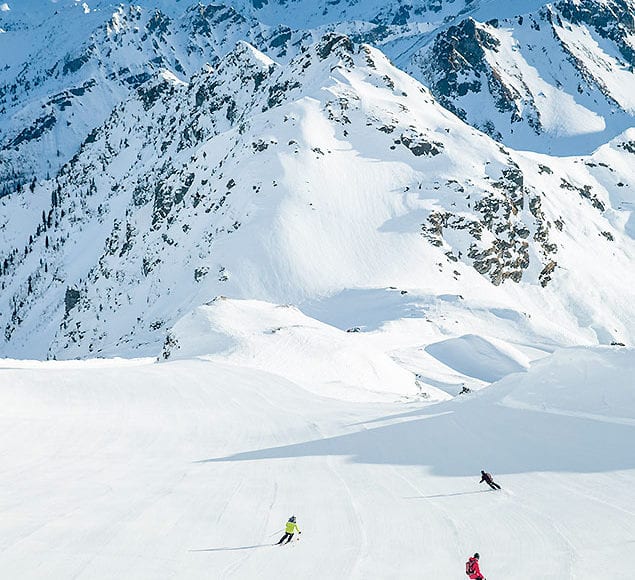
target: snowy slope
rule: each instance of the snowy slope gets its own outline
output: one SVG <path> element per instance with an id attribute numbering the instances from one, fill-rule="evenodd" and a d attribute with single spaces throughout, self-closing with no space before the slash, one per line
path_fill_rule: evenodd
<path id="1" fill-rule="evenodd" d="M 346 332 L 305 316 L 297 309 L 288 305 L 278 306 L 256 301 L 234 301 L 221 298 L 201 307 L 179 321 L 167 336 L 162 359 L 187 359 L 199 357 L 209 360 L 219 360 L 278 374 L 320 395 L 353 400 L 394 400 L 399 396 L 412 399 L 445 400 L 451 398 L 444 391 L 419 383 L 416 375 L 406 370 L 384 353 L 377 349 L 366 333 Z"/>
<path id="2" fill-rule="evenodd" d="M 127 5 L 114 2 L 89 3 L 94 7 L 72 2 L 45 3 L 44 9 L 26 6 L 0 13 L 0 25 L 5 31 L 0 37 L 0 52 L 3 56 L 0 71 L 0 195 L 13 192 L 17 186 L 57 173 L 58 169 L 74 155 L 87 135 L 107 118 L 114 107 L 125 100 L 156 72 L 166 68 L 186 81 L 207 62 L 214 64 L 241 40 L 248 40 L 276 57 L 285 58 L 292 43 L 310 42 L 311 33 L 297 33 L 284 26 L 266 26 L 251 18 L 244 17 L 229 6 L 197 3 L 166 3 L 167 11 L 160 11 L 154 2 Z"/>
<path id="3" fill-rule="evenodd" d="M 513 2 L 498 0 L 229 0 L 222 5 L 186 0 L 142 0 L 132 5 L 103 0 L 14 0 L 0 6 L 0 358 L 0 390 L 2 496 L 0 500 L 0 569 L 6 578 L 281 578 L 463 578 L 465 558 L 478 550 L 487 579 L 630 578 L 635 562 L 635 468 L 631 446 L 635 424 L 635 300 L 635 189 L 635 6 L 632 0 L 573 0 Z M 292 512 L 304 533 L 300 541 L 281 548 L 272 546 Z M 477 483 L 480 469 L 492 470 L 504 490 L 494 494 Z"/>
<path id="4" fill-rule="evenodd" d="M 427 303 L 447 304 L 442 296 L 461 296 L 461 316 L 447 321 L 446 312 L 419 310 L 416 334 L 434 342 L 471 333 L 497 319 L 517 336 L 521 327 L 550 346 L 633 341 L 633 305 L 622 289 L 631 282 L 633 247 L 631 212 L 633 137 L 629 131 L 590 157 L 559 159 L 512 152 L 479 133 L 440 107 L 425 88 L 392 66 L 381 53 L 367 46 L 355 48 L 346 36 L 328 35 L 286 65 L 278 64 L 243 42 L 214 69 L 203 69 L 188 85 L 166 71 L 140 87 L 135 98 L 117 108 L 104 125 L 91 133 L 79 153 L 54 180 L 3 201 L 3 214 L 24 217 L 5 221 L 2 236 L 7 255 L 1 321 L 5 331 L 4 354 L 69 357 L 98 353 L 156 355 L 167 331 L 178 318 L 217 295 L 303 305 L 311 316 L 342 328 L 329 304 L 341 311 L 331 298 L 349 290 L 375 291 L 379 311 L 391 287 Z M 513 311 L 509 316 L 491 316 L 498 309 Z M 349 326 L 368 326 L 363 317 Z M 426 346 L 420 339 L 407 347 Z"/>
<path id="5" fill-rule="evenodd" d="M 576 2 L 565 0 L 544 6 L 518 5 L 514 14 L 492 13 L 487 21 L 477 19 L 486 13 L 476 13 L 442 30 L 430 41 L 428 37 L 407 50 L 400 52 L 401 45 L 385 49 L 399 64 L 427 84 L 443 105 L 454 111 L 470 123 L 512 147 L 559 155 L 589 153 L 634 124 L 635 67 L 635 6 L 631 0 L 589 1 Z"/>
<path id="6" fill-rule="evenodd" d="M 429 86 L 442 104 L 508 146 L 561 155 L 588 153 L 633 125 L 634 8 L 632 0 L 533 2 L 419 0 L 415 2 L 343 1 L 324 3 L 302 0 L 258 2 L 235 0 L 214 4 L 144 0 L 130 5 L 105 0 L 48 2 L 20 0 L 0 14 L 0 195 L 10 194 L 34 180 L 54 175 L 76 152 L 87 135 L 107 118 L 113 107 L 129 98 L 138 86 L 164 67 L 186 81 L 205 61 L 215 64 L 240 40 L 246 40 L 275 59 L 287 61 L 329 30 L 350 35 L 353 40 L 380 47 L 396 64 Z"/>
<path id="7" fill-rule="evenodd" d="M 626 349 L 597 348 L 562 350 L 531 368 L 480 393 L 437 405 L 344 402 L 315 395 L 276 375 L 218 362 L 186 360 L 156 364 L 146 361 L 4 362 L 0 371 L 0 408 L 3 493 L 0 503 L 0 569 L 10 578 L 256 578 L 264 580 L 290 574 L 311 579 L 461 578 L 467 556 L 478 550 L 486 577 L 513 580 L 574 580 L 589 578 L 629 579 L 633 568 L 635 466 L 631 446 L 635 429 L 634 352 Z M 290 514 L 296 514 L 302 535 L 298 544 L 282 547 L 272 546 Z M 504 490 L 492 493 L 478 484 L 479 469 L 490 469 Z"/>

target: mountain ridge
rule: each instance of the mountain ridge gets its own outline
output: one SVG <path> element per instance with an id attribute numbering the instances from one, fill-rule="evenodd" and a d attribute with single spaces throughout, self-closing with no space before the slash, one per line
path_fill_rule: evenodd
<path id="1" fill-rule="evenodd" d="M 16 231 L 14 256 L 3 272 L 5 348 L 22 350 L 36 335 L 51 358 L 123 351 L 148 353 L 160 347 L 167 327 L 188 310 L 219 294 L 284 303 L 323 299 L 346 288 L 394 286 L 460 294 L 467 280 L 477 291 L 473 297 L 500 287 L 494 301 L 523 298 L 536 317 L 547 296 L 570 333 L 588 336 L 588 319 L 567 319 L 566 305 L 575 298 L 577 310 L 593 312 L 595 300 L 574 290 L 576 281 L 606 276 L 608 269 L 625 276 L 632 250 L 632 226 L 628 226 L 628 199 L 615 196 L 635 177 L 628 166 L 617 169 L 594 157 L 558 161 L 516 153 L 488 139 L 440 107 L 427 89 L 391 65 L 382 53 L 368 46 L 355 47 L 347 36 L 329 34 L 286 64 L 278 64 L 243 41 L 215 69 L 205 68 L 188 84 L 166 72 L 138 87 L 137 96 L 118 107 L 107 122 L 87 138 L 80 152 L 48 183 L 34 185 L 33 197 L 44 203 L 31 213 L 30 240 L 21 259 Z M 621 302 L 619 286 L 601 287 L 603 323 L 597 327 L 601 341 L 628 340 L 629 305 Z M 604 267 L 583 262 L 580 272 L 564 274 L 590 248 L 604 256 Z M 628 133 L 599 157 L 630 159 Z"/>
<path id="2" fill-rule="evenodd" d="M 356 43 L 369 43 L 382 49 L 397 65 L 428 86 L 443 105 L 508 146 L 559 155 L 587 154 L 633 125 L 634 107 L 631 96 L 635 91 L 632 33 L 635 29 L 635 7 L 632 0 L 586 0 L 580 4 L 562 0 L 552 5 L 535 1 L 516 8 L 500 2 L 420 2 L 407 6 L 398 3 L 363 5 L 345 2 L 325 8 L 318 16 L 308 4 L 299 0 L 290 4 L 238 2 L 205 5 L 193 2 L 120 5 L 105 1 L 84 8 L 76 2 L 55 3 L 38 20 L 38 11 L 30 7 L 0 12 L 0 49 L 14 55 L 0 72 L 0 194 L 6 194 L 33 181 L 53 175 L 76 151 L 84 137 L 106 118 L 115 105 L 130 97 L 135 88 L 163 66 L 186 80 L 208 60 L 213 66 L 239 39 L 247 40 L 274 59 L 286 62 L 326 32 L 346 33 Z M 292 5 L 299 21 L 290 26 L 285 23 Z M 461 50 L 474 52 L 465 60 Z M 278 16 L 260 20 L 267 12 Z M 482 45 L 480 36 L 491 39 Z M 49 42 L 58 37 L 64 42 Z"/>

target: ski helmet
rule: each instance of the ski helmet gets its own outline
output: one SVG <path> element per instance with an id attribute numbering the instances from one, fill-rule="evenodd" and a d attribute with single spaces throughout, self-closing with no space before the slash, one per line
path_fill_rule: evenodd
<path id="1" fill-rule="evenodd" d="M 290 522 L 294 522 L 296 521 L 296 517 L 292 515 L 289 519 Z"/>
<path id="2" fill-rule="evenodd" d="M 479 559 L 480 557 L 479 553 L 475 553 L 474 556 L 474 558 Z"/>

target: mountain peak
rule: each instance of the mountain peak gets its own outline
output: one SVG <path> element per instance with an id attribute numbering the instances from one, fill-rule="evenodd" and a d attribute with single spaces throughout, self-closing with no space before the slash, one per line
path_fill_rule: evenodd
<path id="1" fill-rule="evenodd" d="M 504 142 L 512 135 L 527 144 L 526 130 L 546 141 L 549 132 L 576 132 L 581 141 L 604 121 L 593 101 L 629 104 L 629 69 L 618 65 L 618 51 L 609 36 L 600 48 L 612 51 L 611 75 L 602 74 L 597 59 L 582 59 L 591 46 L 588 25 L 549 22 L 540 10 L 515 20 L 491 22 L 460 18 L 440 29 L 387 24 L 386 31 L 407 55 L 421 49 L 421 62 L 428 62 L 433 93 L 390 61 L 379 48 L 358 42 L 375 23 L 345 23 L 330 30 L 293 31 L 231 16 L 215 26 L 193 28 L 191 15 L 172 9 L 163 29 L 154 12 L 136 8 L 117 35 L 95 34 L 86 47 L 54 61 L 73 64 L 74 73 L 54 77 L 55 83 L 74 82 L 51 96 L 22 105 L 22 116 L 35 111 L 35 121 L 5 137 L 0 161 L 20 186 L 1 202 L 8 220 L 2 228 L 0 324 L 5 330 L 4 352 L 16 353 L 37 341 L 37 354 L 65 357 L 118 353 L 152 354 L 166 329 L 182 314 L 218 294 L 277 303 L 310 303 L 325 315 L 339 304 L 329 299 L 359 288 L 365 299 L 394 302 L 393 287 L 400 296 L 462 296 L 473 306 L 483 300 L 531 314 L 532 331 L 546 341 L 609 340 L 629 336 L 629 309 L 620 302 L 620 285 L 605 281 L 627 275 L 632 247 L 632 221 L 628 215 L 633 145 L 630 133 L 589 155 L 559 158 L 521 152 L 488 138 L 478 127 Z M 51 164 L 50 179 L 27 179 L 11 172 L 21 159 L 61 144 L 61 152 L 42 157 Z M 46 82 L 34 88 L 39 62 L 28 65 L 15 94 L 46 94 Z M 7 88 L 1 104 L 17 124 L 12 89 Z M 550 71 L 562 70 L 562 87 L 549 87 Z M 575 75 L 582 70 L 605 84 L 582 83 Z M 628 113 L 614 113 L 610 132 L 618 129 Z M 551 50 L 529 50 L 528 38 L 539 40 Z M 602 299 L 579 292 L 591 282 Z M 454 76 L 456 82 L 444 95 L 438 90 Z M 230 12 L 204 10 L 210 19 Z M 571 96 L 573 77 L 582 89 Z M 524 315 L 505 315 L 507 320 L 525 320 Z M 583 316 L 570 316 L 572 302 Z"/>
<path id="2" fill-rule="evenodd" d="M 314 52 L 318 55 L 321 60 L 325 60 L 331 56 L 335 56 L 344 59 L 350 59 L 354 53 L 354 46 L 351 40 L 348 36 L 341 34 L 329 32 L 325 34 L 322 38 L 314 47 Z"/>
<path id="3" fill-rule="evenodd" d="M 232 64 L 236 64 L 242 62 L 251 67 L 254 66 L 258 66 L 264 70 L 269 68 L 275 66 L 275 62 L 269 57 L 248 42 L 243 40 L 237 42 L 235 47 L 227 56 L 223 58 L 223 62 L 231 62 Z"/>

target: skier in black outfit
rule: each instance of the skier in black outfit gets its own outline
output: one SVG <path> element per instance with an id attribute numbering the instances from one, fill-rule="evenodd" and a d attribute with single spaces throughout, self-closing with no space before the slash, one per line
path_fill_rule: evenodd
<path id="1" fill-rule="evenodd" d="M 496 490 L 500 490 L 501 488 L 498 484 L 493 481 L 493 478 L 491 474 L 486 472 L 482 469 L 481 472 L 482 477 L 479 483 L 481 483 L 485 481 L 492 489 Z"/>

